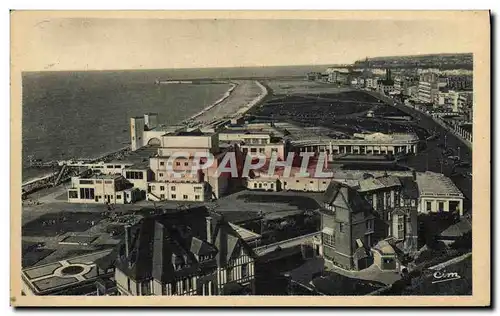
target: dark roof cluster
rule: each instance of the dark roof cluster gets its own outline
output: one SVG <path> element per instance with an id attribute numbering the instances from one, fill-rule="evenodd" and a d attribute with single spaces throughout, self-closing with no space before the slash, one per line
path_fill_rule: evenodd
<path id="1" fill-rule="evenodd" d="M 155 279 L 161 282 L 182 278 L 191 275 L 209 273 L 219 266 L 224 266 L 232 257 L 240 254 L 240 247 L 245 248 L 249 254 L 253 255 L 252 249 L 243 241 L 241 237 L 229 224 L 224 218 L 208 211 L 205 206 L 182 210 L 176 210 L 159 215 L 143 218 L 140 222 L 129 229 L 129 250 L 127 254 L 126 242 L 121 243 L 115 252 L 115 259 L 114 266 L 133 280 L 142 280 Z M 212 240 L 207 240 L 207 217 L 212 217 Z"/>

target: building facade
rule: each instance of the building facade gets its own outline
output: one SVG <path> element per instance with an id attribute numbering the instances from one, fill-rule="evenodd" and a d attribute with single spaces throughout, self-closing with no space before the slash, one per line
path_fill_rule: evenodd
<path id="1" fill-rule="evenodd" d="M 120 174 L 114 175 L 95 175 L 88 177 L 72 177 L 71 182 L 71 186 L 68 190 L 68 202 L 73 203 L 107 204 L 128 204 L 133 203 L 144 198 L 143 193 Z"/>
<path id="2" fill-rule="evenodd" d="M 125 243 L 117 251 L 115 278 L 119 295 L 218 295 L 245 294 L 249 295 L 255 293 L 254 274 L 254 259 L 255 255 L 251 249 L 231 225 L 222 218 L 214 218 L 208 214 L 205 208 L 197 208 L 188 211 L 166 214 L 150 218 L 145 218 L 137 225 L 126 229 Z"/>
<path id="3" fill-rule="evenodd" d="M 429 72 L 421 75 L 419 79 L 418 90 L 418 101 L 422 103 L 433 103 L 435 96 L 439 90 L 438 84 L 439 78 L 438 74 Z"/>
<path id="4" fill-rule="evenodd" d="M 417 216 L 418 194 L 415 181 L 411 178 L 401 179 L 391 176 L 384 176 L 376 178 L 371 177 L 361 180 L 357 186 L 352 186 L 332 181 L 325 193 L 324 208 L 321 212 L 322 217 L 320 254 L 324 257 L 327 265 L 334 265 L 347 270 L 361 270 L 368 267 L 375 261 L 380 264 L 381 261 L 385 262 L 383 269 L 388 270 L 396 269 L 396 261 L 395 252 L 386 247 L 382 251 L 380 243 L 384 241 L 406 253 L 414 253 L 417 249 Z"/>

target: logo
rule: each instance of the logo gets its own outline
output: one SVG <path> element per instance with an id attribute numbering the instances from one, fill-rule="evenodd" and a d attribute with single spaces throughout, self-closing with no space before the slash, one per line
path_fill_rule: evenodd
<path id="1" fill-rule="evenodd" d="M 444 271 L 437 271 L 433 273 L 434 281 L 431 283 L 437 283 L 461 279 L 461 276 L 456 272 L 449 272 L 442 270 Z"/>

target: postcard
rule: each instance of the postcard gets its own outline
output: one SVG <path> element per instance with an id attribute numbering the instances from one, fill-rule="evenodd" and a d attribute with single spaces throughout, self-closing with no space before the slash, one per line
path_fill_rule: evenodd
<path id="1" fill-rule="evenodd" d="M 490 306 L 490 15 L 488 11 L 136 11 L 11 11 L 11 306 Z"/>

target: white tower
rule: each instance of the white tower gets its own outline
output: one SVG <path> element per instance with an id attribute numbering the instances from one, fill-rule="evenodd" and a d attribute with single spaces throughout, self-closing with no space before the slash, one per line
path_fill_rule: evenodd
<path id="1" fill-rule="evenodd" d="M 131 144 L 131 151 L 135 151 L 140 148 L 143 147 L 143 140 L 145 125 L 145 118 L 143 117 L 134 117 L 130 119 Z"/>

